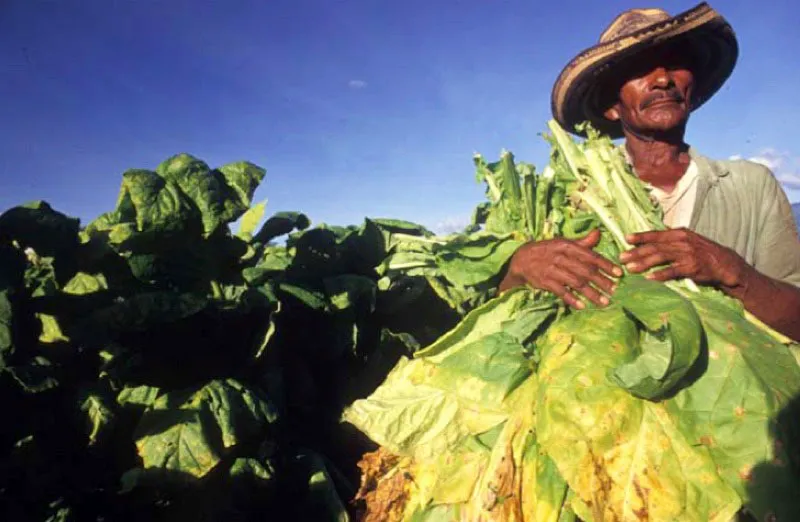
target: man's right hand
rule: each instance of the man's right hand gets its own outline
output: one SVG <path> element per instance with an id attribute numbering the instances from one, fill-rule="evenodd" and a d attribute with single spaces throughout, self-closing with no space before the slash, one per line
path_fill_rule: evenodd
<path id="1" fill-rule="evenodd" d="M 622 269 L 592 250 L 600 240 L 600 230 L 594 230 L 585 237 L 579 240 L 556 239 L 529 243 L 519 248 L 512 257 L 505 277 L 498 288 L 501 292 L 517 286 L 526 284 L 534 288 L 551 292 L 560 298 L 569 306 L 579 309 L 584 308 L 584 304 L 577 296 L 581 295 L 598 306 L 606 306 L 610 301 L 601 291 L 611 296 L 615 288 L 613 277 L 619 277 L 623 274 Z"/>

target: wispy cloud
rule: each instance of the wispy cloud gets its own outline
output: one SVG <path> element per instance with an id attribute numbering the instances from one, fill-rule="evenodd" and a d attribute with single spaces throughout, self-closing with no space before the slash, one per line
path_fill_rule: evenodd
<path id="1" fill-rule="evenodd" d="M 773 148 L 764 148 L 756 155 L 746 158 L 749 160 L 763 165 L 767 167 L 774 173 L 776 177 L 786 188 L 795 189 L 800 189 L 800 157 L 792 154 L 786 151 L 780 151 Z M 742 155 L 735 155 L 730 157 L 731 160 L 742 159 Z"/>
<path id="2" fill-rule="evenodd" d="M 366 88 L 367 84 L 365 81 L 357 79 L 353 79 L 348 82 L 348 86 L 352 89 L 361 89 Z"/>
<path id="3" fill-rule="evenodd" d="M 451 216 L 444 219 L 431 226 L 431 230 L 438 235 L 447 235 L 462 232 L 465 228 L 471 224 L 471 218 L 468 216 Z"/>

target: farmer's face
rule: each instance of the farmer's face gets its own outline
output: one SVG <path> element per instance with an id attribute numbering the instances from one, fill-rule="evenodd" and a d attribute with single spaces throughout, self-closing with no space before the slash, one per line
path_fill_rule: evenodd
<path id="1" fill-rule="evenodd" d="M 631 129 L 641 132 L 667 132 L 683 126 L 688 119 L 691 108 L 690 104 L 693 85 L 693 75 L 679 55 L 665 52 L 650 57 L 645 61 L 640 61 L 631 65 L 621 83 L 617 103 L 606 111 L 606 117 L 614 121 L 621 120 Z"/>

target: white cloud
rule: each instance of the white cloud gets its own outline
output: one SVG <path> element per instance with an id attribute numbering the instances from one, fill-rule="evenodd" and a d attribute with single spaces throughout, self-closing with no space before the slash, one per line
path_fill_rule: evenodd
<path id="1" fill-rule="evenodd" d="M 785 186 L 792 189 L 799 190 L 800 188 L 800 172 L 796 173 L 784 174 L 778 176 L 779 181 Z"/>
<path id="2" fill-rule="evenodd" d="M 779 151 L 773 148 L 765 148 L 755 155 L 746 159 L 761 164 L 767 167 L 774 173 L 776 177 L 786 188 L 795 189 L 800 189 L 800 157 L 794 156 L 790 153 L 786 151 Z M 729 158 L 732 160 L 742 159 L 742 155 L 734 155 Z"/>
<path id="3" fill-rule="evenodd" d="M 438 235 L 447 235 L 462 232 L 465 228 L 471 224 L 471 217 L 467 216 L 451 216 L 453 217 L 448 217 L 440 221 L 431 227 L 431 230 Z"/>
<path id="4" fill-rule="evenodd" d="M 348 82 L 348 86 L 352 89 L 361 89 L 366 88 L 367 84 L 364 80 L 353 79 Z"/>

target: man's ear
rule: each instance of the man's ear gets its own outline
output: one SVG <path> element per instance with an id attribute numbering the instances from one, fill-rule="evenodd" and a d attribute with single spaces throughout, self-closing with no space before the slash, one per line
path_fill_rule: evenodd
<path id="1" fill-rule="evenodd" d="M 604 112 L 604 116 L 608 119 L 612 121 L 618 121 L 620 118 L 620 112 L 617 103 L 609 108 Z"/>

